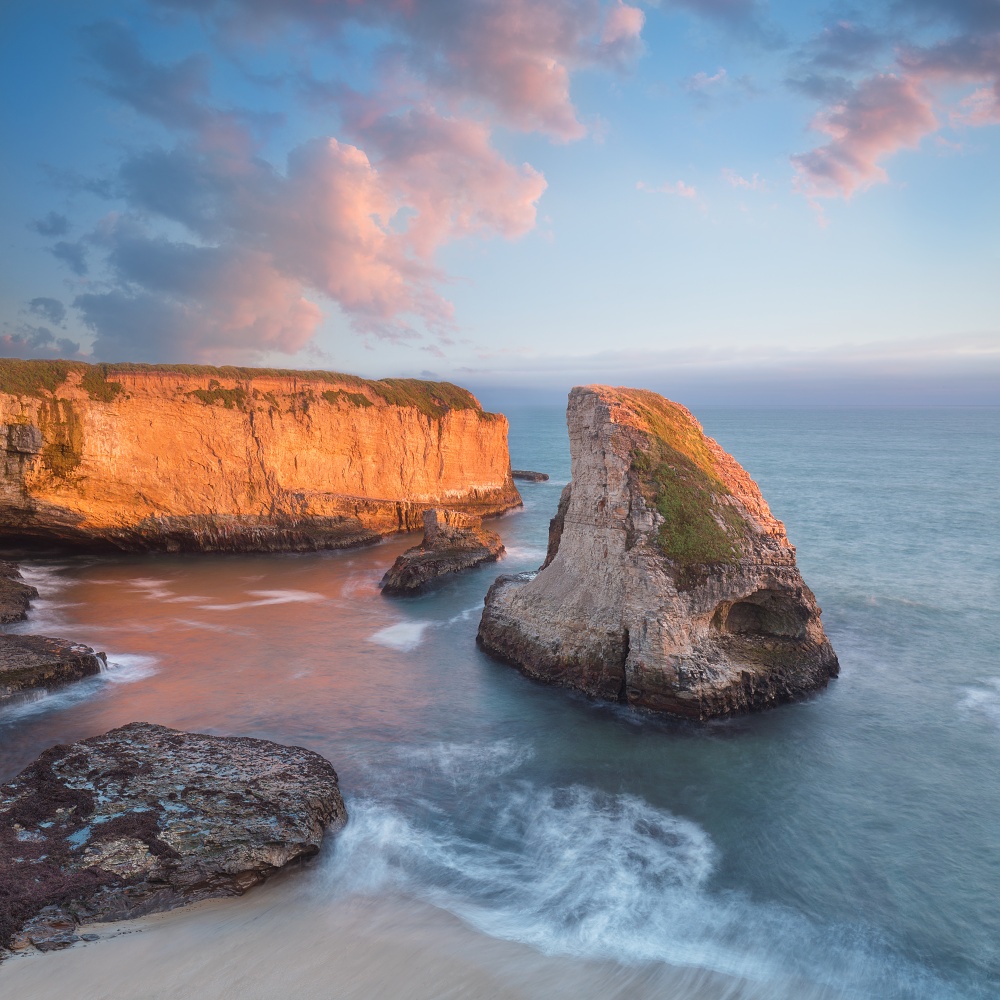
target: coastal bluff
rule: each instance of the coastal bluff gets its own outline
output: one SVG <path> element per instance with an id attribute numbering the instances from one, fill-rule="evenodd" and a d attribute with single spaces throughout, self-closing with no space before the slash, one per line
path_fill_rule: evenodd
<path id="1" fill-rule="evenodd" d="M 824 633 L 816 600 L 797 570 L 794 548 L 748 473 L 709 436 L 685 408 L 649 391 L 593 385 L 571 390 L 567 414 L 573 472 L 551 524 L 547 558 L 536 575 L 500 576 L 488 593 L 477 640 L 485 650 L 540 680 L 581 690 L 592 696 L 698 720 L 755 710 L 797 699 L 826 685 L 839 671 L 838 659 Z"/>
<path id="2" fill-rule="evenodd" d="M 304 551 L 369 543 L 386 535 L 421 527 L 423 510 L 441 506 L 482 516 L 497 515 L 522 503 L 511 476 L 505 416 L 485 412 L 472 394 L 452 384 L 408 379 L 369 380 L 329 372 L 176 365 L 100 364 L 0 359 L 0 541 L 15 544 L 63 544 L 128 551 Z"/>

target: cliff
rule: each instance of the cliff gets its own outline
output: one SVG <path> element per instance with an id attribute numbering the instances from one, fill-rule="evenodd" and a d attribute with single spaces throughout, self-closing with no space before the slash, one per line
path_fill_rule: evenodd
<path id="1" fill-rule="evenodd" d="M 551 526 L 548 558 L 535 577 L 499 577 L 488 594 L 478 637 L 484 648 L 540 680 L 580 689 L 593 696 L 698 719 L 758 709 L 793 699 L 824 686 L 839 670 L 837 658 L 824 634 L 818 606 L 796 567 L 794 549 L 747 472 L 703 431 L 688 410 L 648 391 L 600 386 L 573 388 L 567 409 L 573 474 Z"/>
<path id="2" fill-rule="evenodd" d="M 66 543 L 131 550 L 206 551 L 308 550 L 371 542 L 386 534 L 419 528 L 423 510 L 442 505 L 482 515 L 498 514 L 522 502 L 511 479 L 505 417 L 485 412 L 471 393 L 450 384 L 403 379 L 372 381 L 335 373 L 192 366 L 108 365 L 2 359 L 0 367 L 0 539 Z"/>

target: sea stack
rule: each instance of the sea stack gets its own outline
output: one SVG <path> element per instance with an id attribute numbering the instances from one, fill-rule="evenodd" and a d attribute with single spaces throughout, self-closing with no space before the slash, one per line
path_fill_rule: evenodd
<path id="1" fill-rule="evenodd" d="M 409 549 L 399 556 L 380 582 L 383 594 L 397 596 L 418 594 L 440 578 L 499 559 L 505 550 L 500 536 L 491 530 L 483 528 L 481 517 L 454 511 L 433 509 L 424 513 L 424 537 L 419 545 Z"/>
<path id="2" fill-rule="evenodd" d="M 824 633 L 816 600 L 797 569 L 794 548 L 748 473 L 705 432 L 687 409 L 650 391 L 587 385 L 571 390 L 567 414 L 573 473 L 551 525 L 548 555 L 537 575 L 500 576 L 488 593 L 477 640 L 486 650 L 540 680 L 581 690 L 592 696 L 695 719 L 753 711 L 793 700 L 825 686 L 840 671 L 837 658 Z"/>

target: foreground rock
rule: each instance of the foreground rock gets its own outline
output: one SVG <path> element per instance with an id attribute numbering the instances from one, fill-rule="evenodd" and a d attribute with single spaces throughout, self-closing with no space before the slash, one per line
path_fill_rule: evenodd
<path id="1" fill-rule="evenodd" d="M 326 830 L 339 831 L 347 817 L 334 768 L 315 752 L 256 739 L 189 734 L 146 723 L 133 723 L 79 743 L 51 748 L 0 790 L 0 952 L 34 946 L 46 951 L 77 941 L 79 924 L 133 917 L 212 897 L 240 895 L 288 863 L 317 854 Z"/>
<path id="2" fill-rule="evenodd" d="M 749 475 L 711 439 L 686 409 L 650 392 L 591 385 L 571 390 L 568 413 L 573 475 L 550 527 L 549 553 L 535 578 L 500 577 L 488 593 L 478 637 L 484 648 L 538 679 L 579 689 L 594 696 L 697 719 L 755 710 L 795 699 L 826 685 L 839 672 L 837 657 L 825 637 L 816 600 L 796 568 L 795 551 Z"/>
<path id="3" fill-rule="evenodd" d="M 512 470 L 512 479 L 531 482 L 541 482 L 549 480 L 549 475 L 541 472 L 525 470 Z"/>
<path id="4" fill-rule="evenodd" d="M 106 655 L 85 645 L 66 640 L 32 635 L 12 635 L 0 634 L 0 702 L 27 689 L 54 687 L 97 674 L 106 666 Z"/>
<path id="5" fill-rule="evenodd" d="M 26 620 L 30 602 L 38 596 L 37 589 L 23 582 L 18 565 L 12 562 L 0 560 L 0 624 L 8 624 Z"/>
<path id="6" fill-rule="evenodd" d="M 384 536 L 417 528 L 424 510 L 442 505 L 480 515 L 498 514 L 522 503 L 510 474 L 506 418 L 484 411 L 472 393 L 449 383 L 401 379 L 370 380 L 329 372 L 176 365 L 94 365 L 65 361 L 0 359 L 0 539 L 16 540 L 16 545 L 69 544 L 95 549 L 190 551 L 266 551 L 326 549 L 375 542 Z"/>
<path id="7" fill-rule="evenodd" d="M 501 538 L 496 533 L 482 527 L 482 518 L 447 510 L 431 510 L 424 513 L 424 537 L 421 543 L 400 555 L 381 581 L 383 593 L 389 595 L 405 595 L 419 593 L 434 581 L 444 576 L 497 560 L 505 551 Z"/>

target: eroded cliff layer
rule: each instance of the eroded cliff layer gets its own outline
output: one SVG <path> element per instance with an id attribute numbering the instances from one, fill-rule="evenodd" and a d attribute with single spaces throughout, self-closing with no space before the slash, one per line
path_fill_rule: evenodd
<path id="1" fill-rule="evenodd" d="M 589 386 L 572 389 L 567 410 L 573 473 L 551 527 L 547 560 L 535 577 L 499 577 L 488 594 L 478 640 L 489 651 L 538 679 L 580 689 L 594 696 L 699 719 L 762 708 L 794 699 L 823 686 L 838 673 L 838 660 L 824 633 L 816 600 L 796 568 L 795 551 L 747 472 L 704 431 L 687 409 L 645 390 Z"/>
<path id="2" fill-rule="evenodd" d="M 217 551 L 305 550 L 365 543 L 390 533 L 420 527 L 423 510 L 442 505 L 483 515 L 497 514 L 521 503 L 510 474 L 506 418 L 485 412 L 470 392 L 450 384 L 403 379 L 372 381 L 335 373 L 189 366 L 109 365 L 2 359 L 0 365 L 0 538 L 111 546 L 122 550 Z"/>

